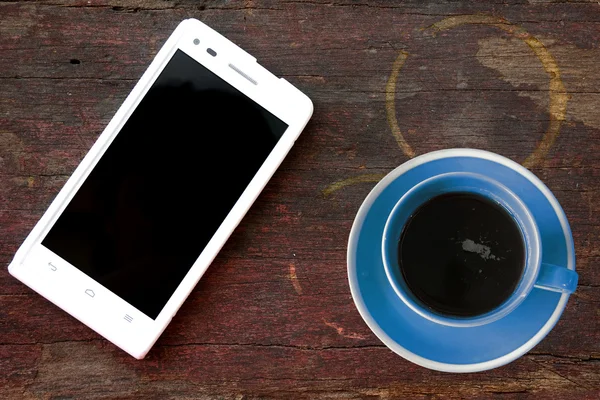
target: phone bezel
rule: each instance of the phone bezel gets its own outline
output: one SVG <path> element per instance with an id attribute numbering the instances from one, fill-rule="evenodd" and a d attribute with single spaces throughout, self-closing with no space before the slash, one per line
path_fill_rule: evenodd
<path id="1" fill-rule="evenodd" d="M 277 77 L 258 64 L 254 58 L 227 39 L 198 20 L 188 19 L 178 25 L 97 140 L 20 247 L 9 267 L 9 273 L 134 357 L 140 359 L 144 357 L 169 323 L 285 157 L 312 115 L 313 107 L 309 98 L 285 80 Z M 42 240 L 61 214 L 178 48 L 287 124 L 288 128 L 183 280 L 157 317 L 153 320 L 41 244 Z M 207 47 L 216 52 L 216 57 L 207 52 Z M 199 45 L 193 42 L 199 38 Z M 93 290 L 93 296 L 87 290 Z"/>

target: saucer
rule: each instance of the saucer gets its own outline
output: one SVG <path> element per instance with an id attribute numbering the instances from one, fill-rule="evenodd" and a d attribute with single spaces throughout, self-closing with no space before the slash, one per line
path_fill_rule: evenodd
<path id="1" fill-rule="evenodd" d="M 535 288 L 517 308 L 504 318 L 486 325 L 465 328 L 440 325 L 421 317 L 402 302 L 388 281 L 384 268 L 381 250 L 382 235 L 387 218 L 400 197 L 419 182 L 442 173 L 455 172 L 473 172 L 489 176 L 508 187 L 527 205 L 539 227 L 542 245 L 542 262 L 575 269 L 575 254 L 571 230 L 563 210 L 549 189 L 531 172 L 511 160 L 490 152 L 470 149 L 451 149 L 429 153 L 415 158 L 403 164 L 391 172 L 376 185 L 360 207 L 350 233 L 347 256 L 349 282 L 354 302 L 365 322 L 380 340 L 393 351 L 409 361 L 430 369 L 449 372 L 473 372 L 487 370 L 507 364 L 529 351 L 547 335 L 559 319 L 570 295 Z"/>

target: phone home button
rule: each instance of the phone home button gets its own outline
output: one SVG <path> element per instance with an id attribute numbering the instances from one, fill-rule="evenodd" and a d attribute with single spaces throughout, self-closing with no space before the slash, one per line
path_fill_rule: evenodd
<path id="1" fill-rule="evenodd" d="M 93 290 L 91 289 L 86 289 L 85 291 L 85 295 L 86 294 L 91 297 L 94 298 L 95 296 L 95 294 Z"/>

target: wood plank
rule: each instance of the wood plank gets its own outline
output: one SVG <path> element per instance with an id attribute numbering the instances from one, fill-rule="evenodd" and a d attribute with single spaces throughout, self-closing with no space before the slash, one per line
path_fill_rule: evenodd
<path id="1" fill-rule="evenodd" d="M 600 79 L 596 70 L 600 59 L 600 10 L 597 2 L 512 1 L 499 3 L 351 1 L 230 1 L 53 0 L 0 2 L 0 265 L 7 265 L 17 248 L 80 161 L 177 23 L 187 17 L 199 18 L 257 57 L 261 64 L 304 90 L 315 102 L 315 114 L 299 141 L 146 360 L 137 362 L 0 270 L 0 394 L 1 398 L 318 398 L 478 397 L 591 399 L 600 396 L 600 255 L 596 243 L 600 233 L 599 206 L 600 184 Z M 469 146 L 487 149 L 522 162 L 535 150 L 551 125 L 549 59 L 541 60 L 520 36 L 486 24 L 484 14 L 505 18 L 510 27 L 524 29 L 552 55 L 568 96 L 564 120 L 547 155 L 531 168 L 555 194 L 569 218 L 575 241 L 580 285 L 553 331 L 531 353 L 504 367 L 481 374 L 453 375 L 424 370 L 391 353 L 367 328 L 352 303 L 346 276 L 346 241 L 357 209 L 375 183 L 372 177 L 385 174 L 409 158 L 397 145 L 388 121 L 386 94 L 394 63 L 402 51 L 408 55 L 396 78 L 393 111 L 400 130 L 416 154 L 444 148 Z M 425 28 L 456 15 L 478 15 L 479 20 L 438 32 Z M 332 183 L 365 175 L 361 182 L 332 190 Z"/>
<path id="2" fill-rule="evenodd" d="M 483 374 L 454 375 L 428 371 L 408 363 L 399 363 L 396 355 L 382 347 L 312 349 L 281 346 L 197 345 L 160 347 L 158 352 L 143 363 L 137 362 L 110 345 L 94 341 L 47 344 L 41 348 L 40 364 L 33 382 L 26 387 L 23 393 L 25 398 L 65 397 L 98 399 L 107 397 L 136 398 L 192 397 L 196 398 L 283 397 L 306 398 L 395 398 L 409 396 L 418 398 L 443 397 L 488 397 L 504 395 L 527 399 L 572 396 L 583 399 L 593 399 L 598 392 L 589 386 L 595 384 L 598 374 L 598 361 L 573 358 L 558 359 L 542 355 L 527 356 L 506 367 Z M 9 347 L 5 354 L 15 357 L 24 353 L 16 347 Z"/>

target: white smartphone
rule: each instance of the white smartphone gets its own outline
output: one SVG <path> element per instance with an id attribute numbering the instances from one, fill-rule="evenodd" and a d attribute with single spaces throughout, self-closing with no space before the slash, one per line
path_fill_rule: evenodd
<path id="1" fill-rule="evenodd" d="M 280 164 L 311 117 L 313 108 L 309 98 L 288 82 L 271 74 L 252 57 L 227 39 L 197 20 L 189 19 L 179 24 L 108 125 L 18 250 L 8 269 L 12 275 L 134 357 L 142 359 L 159 337 Z"/>

